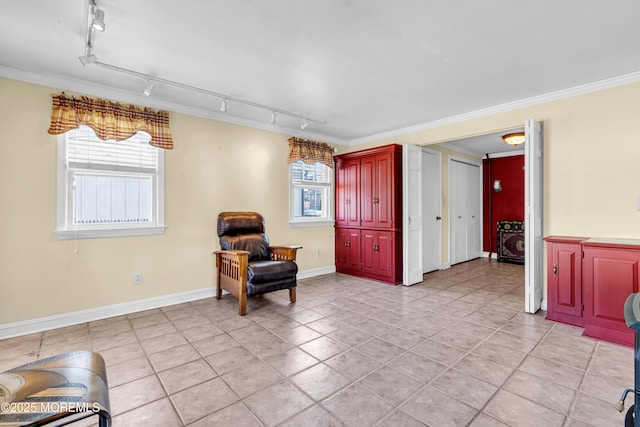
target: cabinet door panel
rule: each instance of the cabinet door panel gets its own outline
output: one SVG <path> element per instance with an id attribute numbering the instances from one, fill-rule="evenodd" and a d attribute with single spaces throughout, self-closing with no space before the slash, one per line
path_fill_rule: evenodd
<path id="1" fill-rule="evenodd" d="M 361 227 L 375 227 L 375 213 L 374 198 L 377 192 L 376 185 L 376 179 L 375 156 L 369 156 L 362 159 L 361 163 L 360 184 L 361 193 L 360 202 L 360 211 Z"/>
<path id="2" fill-rule="evenodd" d="M 581 260 L 580 258 L 581 250 L 579 246 L 571 245 L 566 249 L 561 249 L 557 250 L 554 265 L 556 267 L 557 283 L 555 294 L 555 301 L 556 305 L 554 309 L 559 312 L 571 315 L 581 316 Z"/>
<path id="3" fill-rule="evenodd" d="M 377 232 L 368 230 L 363 230 L 361 239 L 361 253 L 362 271 L 368 273 L 375 274 L 378 269 L 378 257 L 376 252 L 374 252 L 374 246 L 377 242 Z"/>
<path id="4" fill-rule="evenodd" d="M 335 253 L 336 257 L 335 261 L 337 270 L 346 270 L 344 269 L 359 271 L 360 269 L 360 231 L 356 229 L 348 229 L 338 228 L 336 231 L 336 246 Z"/>
<path id="5" fill-rule="evenodd" d="M 374 214 L 375 226 L 381 228 L 393 228 L 393 177 L 392 173 L 393 167 L 393 157 L 389 154 L 385 154 L 376 157 L 376 176 L 377 182 L 375 186 L 376 192 L 374 195 Z"/>
<path id="6" fill-rule="evenodd" d="M 348 162 L 347 161 L 345 177 L 347 181 L 347 198 L 345 202 L 346 204 L 346 225 L 351 226 L 359 226 L 360 222 L 360 160 L 353 160 Z"/>
<path id="7" fill-rule="evenodd" d="M 598 320 L 619 322 L 624 324 L 624 315 L 623 311 L 624 303 L 629 295 L 637 290 L 638 286 L 637 279 L 638 262 L 635 260 L 619 260 L 595 258 L 593 266 L 594 281 L 593 296 L 593 317 Z"/>
<path id="8" fill-rule="evenodd" d="M 358 159 L 354 160 L 341 161 L 336 164 L 336 225 L 341 226 L 359 226 L 360 194 L 359 188 L 360 184 L 360 163 Z"/>
<path id="9" fill-rule="evenodd" d="M 624 304 L 629 294 L 638 292 L 638 267 L 640 263 L 640 251 L 592 248 L 585 250 L 584 269 L 583 274 L 585 298 L 585 324 L 630 333 L 631 331 L 626 325 L 624 317 Z"/>
<path id="10" fill-rule="evenodd" d="M 336 229 L 336 236 L 335 261 L 336 267 L 338 270 L 348 268 L 350 253 L 348 249 L 349 245 L 349 235 L 348 230 L 342 229 Z"/>
<path id="11" fill-rule="evenodd" d="M 349 235 L 349 249 L 348 268 L 352 270 L 361 270 L 361 265 L 360 261 L 361 257 L 361 251 L 360 230 L 354 230 L 352 229 L 348 231 Z"/>
<path id="12" fill-rule="evenodd" d="M 377 262 L 378 267 L 377 272 L 381 277 L 389 278 L 393 278 L 393 234 L 389 232 L 379 232 L 376 244 L 374 248 L 374 252 L 378 259 Z"/>
<path id="13" fill-rule="evenodd" d="M 545 238 L 547 245 L 547 294 L 548 298 L 547 313 L 547 319 L 584 327 L 583 307 L 584 299 L 582 277 L 582 241 L 586 239 L 581 237 L 553 237 Z"/>
<path id="14" fill-rule="evenodd" d="M 337 226 L 345 226 L 346 224 L 347 210 L 346 205 L 348 181 L 346 177 L 346 173 L 347 169 L 345 163 L 347 162 L 337 161 L 335 167 L 335 220 Z"/>

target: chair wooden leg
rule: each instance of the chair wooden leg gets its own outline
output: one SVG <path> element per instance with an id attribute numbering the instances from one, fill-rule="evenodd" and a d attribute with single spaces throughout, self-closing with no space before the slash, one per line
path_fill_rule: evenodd
<path id="1" fill-rule="evenodd" d="M 297 302 L 296 301 L 296 288 L 292 288 L 290 289 L 289 290 L 290 302 L 293 303 Z"/>
<path id="2" fill-rule="evenodd" d="M 247 301 L 247 295 L 243 293 L 241 293 L 238 298 L 239 304 L 239 315 L 243 316 L 246 315 Z"/>

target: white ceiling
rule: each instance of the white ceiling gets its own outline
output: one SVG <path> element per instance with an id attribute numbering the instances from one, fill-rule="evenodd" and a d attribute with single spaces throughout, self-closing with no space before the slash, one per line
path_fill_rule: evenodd
<path id="1" fill-rule="evenodd" d="M 539 0 L 532 2 L 506 0 L 462 1 L 408 0 L 388 1 L 376 0 L 226 0 L 97 0 L 105 13 L 106 31 L 95 35 L 94 51 L 100 62 L 279 109 L 328 123 L 312 123 L 306 131 L 299 130 L 300 120 L 279 115 L 276 127 L 268 123 L 272 112 L 229 103 L 228 114 L 219 113 L 220 98 L 157 83 L 151 98 L 141 96 L 145 79 L 92 65 L 84 67 L 77 58 L 84 53 L 88 0 L 0 0 L 0 75 L 77 91 L 177 111 L 346 144 L 352 144 L 508 104 L 612 79 L 640 80 L 640 2 L 636 0 Z"/>
<path id="2" fill-rule="evenodd" d="M 524 154 L 524 146 L 511 146 L 503 141 L 502 136 L 508 133 L 517 132 L 524 132 L 524 128 L 518 128 L 505 131 L 497 132 L 465 138 L 459 139 L 453 141 L 443 142 L 437 145 L 480 158 L 485 158 L 488 154 L 492 158 Z"/>

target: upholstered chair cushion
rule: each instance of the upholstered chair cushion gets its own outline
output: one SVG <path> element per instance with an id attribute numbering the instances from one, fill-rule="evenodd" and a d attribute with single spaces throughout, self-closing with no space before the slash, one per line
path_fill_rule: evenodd
<path id="1" fill-rule="evenodd" d="M 286 260 L 278 260 L 276 261 L 261 261 L 249 262 L 248 266 L 247 289 L 247 295 L 251 296 L 284 289 L 291 289 L 296 287 L 296 275 L 298 271 L 298 266 L 294 261 Z"/>
<path id="2" fill-rule="evenodd" d="M 217 232 L 219 237 L 220 245 L 222 250 L 244 250 L 250 252 L 249 261 L 264 260 L 268 260 L 271 256 L 269 249 L 269 239 L 265 233 L 264 218 L 259 214 L 255 212 L 222 212 L 218 215 Z"/>
<path id="3" fill-rule="evenodd" d="M 255 212 L 222 212 L 218 215 L 217 230 L 218 236 L 243 234 L 250 233 L 265 233 L 264 219 L 261 215 Z"/>
<path id="4" fill-rule="evenodd" d="M 253 233 L 255 234 L 233 235 L 220 236 L 220 245 L 222 250 L 244 250 L 250 252 L 249 261 L 266 260 L 270 259 L 269 242 L 267 236 L 263 233 Z"/>
<path id="5" fill-rule="evenodd" d="M 287 260 L 279 260 L 277 261 L 263 261 L 249 262 L 248 267 L 248 282 L 259 283 L 269 282 L 280 279 L 286 279 L 295 277 L 298 271 L 297 263 Z"/>

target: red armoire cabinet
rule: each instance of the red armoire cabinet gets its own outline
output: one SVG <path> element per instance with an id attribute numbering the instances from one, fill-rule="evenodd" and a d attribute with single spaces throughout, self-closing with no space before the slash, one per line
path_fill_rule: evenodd
<path id="1" fill-rule="evenodd" d="M 335 156 L 336 164 L 336 216 L 336 251 L 336 271 L 395 284 L 402 283 L 402 191 L 401 184 L 402 162 L 402 146 L 395 144 Z"/>

